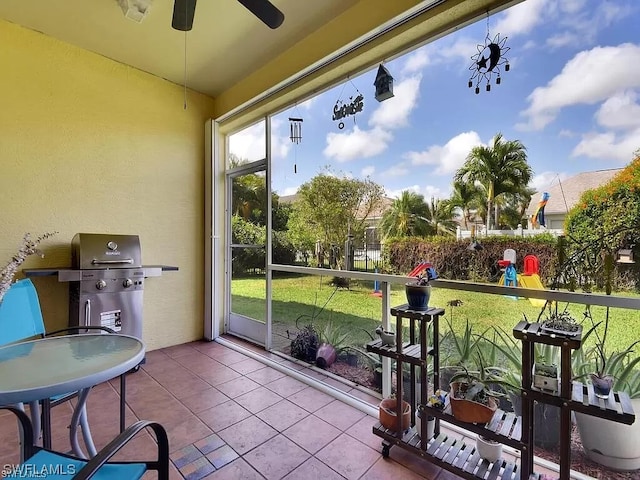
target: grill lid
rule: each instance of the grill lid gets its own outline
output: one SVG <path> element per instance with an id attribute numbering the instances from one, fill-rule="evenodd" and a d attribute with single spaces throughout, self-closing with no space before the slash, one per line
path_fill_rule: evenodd
<path id="1" fill-rule="evenodd" d="M 111 234 L 79 233 L 72 238 L 72 268 L 81 269 L 129 268 L 141 267 L 141 251 L 139 237 L 135 235 L 117 235 Z"/>

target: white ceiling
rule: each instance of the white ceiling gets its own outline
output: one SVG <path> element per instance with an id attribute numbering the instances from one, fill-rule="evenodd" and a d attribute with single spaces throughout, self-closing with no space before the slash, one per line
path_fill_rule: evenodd
<path id="1" fill-rule="evenodd" d="M 182 85 L 184 81 L 186 35 L 187 87 L 213 97 L 225 90 L 355 4 L 359 0 L 271 0 L 285 15 L 285 22 L 276 30 L 271 30 L 235 0 L 198 0 L 193 29 L 185 33 L 171 29 L 173 0 L 154 0 L 147 15 L 141 23 L 126 18 L 117 0 L 0 0 L 0 18 L 34 30 Z"/>

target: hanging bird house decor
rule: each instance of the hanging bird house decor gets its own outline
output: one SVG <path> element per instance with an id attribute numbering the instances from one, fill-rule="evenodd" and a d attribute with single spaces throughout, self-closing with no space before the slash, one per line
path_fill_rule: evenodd
<path id="1" fill-rule="evenodd" d="M 394 96 L 393 91 L 393 78 L 387 69 L 381 64 L 378 69 L 374 83 L 375 89 L 375 97 L 378 102 L 381 102 Z"/>
<path id="2" fill-rule="evenodd" d="M 362 112 L 364 105 L 364 97 L 356 87 L 357 97 L 349 97 L 349 102 L 345 103 L 339 98 L 334 106 L 332 120 L 335 121 L 341 120 L 338 124 L 338 129 L 343 129 L 345 125 L 342 119 L 343 119 L 349 116 L 354 116 L 354 124 L 355 122 L 355 114 Z"/>
<path id="3" fill-rule="evenodd" d="M 468 83 L 469 88 L 475 87 L 475 93 L 478 94 L 482 83 L 486 84 L 486 91 L 490 91 L 492 78 L 495 78 L 495 85 L 501 84 L 501 78 L 502 68 L 506 73 L 511 68 L 505 55 L 510 49 L 506 44 L 507 37 L 501 38 L 499 32 L 492 40 L 488 32 L 484 44 L 477 44 L 478 53 L 471 57 L 472 63 L 469 69 L 472 73 Z"/>
<path id="4" fill-rule="evenodd" d="M 290 139 L 292 143 L 299 144 L 302 138 L 302 126 L 303 118 L 295 118 L 289 117 L 290 127 Z"/>

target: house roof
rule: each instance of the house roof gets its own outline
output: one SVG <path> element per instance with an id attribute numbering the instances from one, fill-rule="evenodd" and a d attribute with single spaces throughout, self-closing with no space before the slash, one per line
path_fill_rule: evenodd
<path id="1" fill-rule="evenodd" d="M 608 182 L 618 173 L 623 169 L 617 168 L 580 173 L 563 181 L 558 181 L 548 188 L 537 192 L 532 197 L 526 212 L 530 215 L 534 213 L 539 203 L 544 192 L 550 193 L 549 199 L 545 207 L 545 214 L 566 214 L 578 201 L 583 192 L 600 186 Z"/>

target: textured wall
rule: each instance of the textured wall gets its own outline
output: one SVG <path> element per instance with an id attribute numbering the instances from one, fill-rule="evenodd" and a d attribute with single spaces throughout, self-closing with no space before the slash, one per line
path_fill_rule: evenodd
<path id="1" fill-rule="evenodd" d="M 46 258 L 30 257 L 23 267 L 31 268 L 70 265 L 70 240 L 76 232 L 108 232 L 140 235 L 143 264 L 176 264 L 181 270 L 147 280 L 144 297 L 144 339 L 149 350 L 201 338 L 203 309 L 204 122 L 213 113 L 213 99 L 189 91 L 187 111 L 183 110 L 183 89 L 177 85 L 43 35 L 0 20 L 0 238 L 0 265 L 4 265 L 19 246 L 23 234 L 57 230 L 58 235 L 42 244 Z M 48 277 L 35 280 L 48 329 L 66 326 L 68 311 L 68 286 Z"/>

